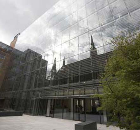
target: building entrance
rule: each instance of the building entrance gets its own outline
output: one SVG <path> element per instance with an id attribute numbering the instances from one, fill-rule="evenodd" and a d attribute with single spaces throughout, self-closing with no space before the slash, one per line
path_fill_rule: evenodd
<path id="1" fill-rule="evenodd" d="M 85 99 L 79 99 L 81 98 L 77 99 L 74 99 L 74 107 L 73 105 L 74 109 L 74 120 L 82 121 L 86 121 L 86 117 L 85 104 Z"/>
<path id="2" fill-rule="evenodd" d="M 53 117 L 55 118 L 66 119 L 80 121 L 95 121 L 99 123 L 104 123 L 103 116 L 103 114 L 97 111 L 96 100 L 92 98 L 71 98 L 65 99 L 65 98 L 63 99 L 49 99 L 48 103 L 47 112 L 47 116 Z"/>

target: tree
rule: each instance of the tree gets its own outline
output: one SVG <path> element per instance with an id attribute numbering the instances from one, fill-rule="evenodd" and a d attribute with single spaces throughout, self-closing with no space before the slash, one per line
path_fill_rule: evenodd
<path id="1" fill-rule="evenodd" d="M 140 130 L 140 34 L 130 34 L 126 36 L 117 36 L 119 37 L 113 39 L 112 43 L 115 47 L 110 58 L 108 60 L 105 69 L 105 71 L 102 77 L 102 83 L 104 90 L 104 91 L 103 95 L 101 99 L 102 109 L 106 110 L 108 113 L 109 118 L 112 123 L 117 123 L 117 125 L 121 128 L 123 128 L 131 130 Z"/>

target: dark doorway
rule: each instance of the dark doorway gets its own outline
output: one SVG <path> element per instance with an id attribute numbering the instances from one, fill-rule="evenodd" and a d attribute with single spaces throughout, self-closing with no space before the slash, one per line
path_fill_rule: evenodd
<path id="1" fill-rule="evenodd" d="M 74 99 L 74 104 L 73 102 L 74 106 L 74 120 L 82 121 L 86 121 L 86 114 L 85 103 L 85 99 L 84 99 L 76 98 L 78 99 Z"/>

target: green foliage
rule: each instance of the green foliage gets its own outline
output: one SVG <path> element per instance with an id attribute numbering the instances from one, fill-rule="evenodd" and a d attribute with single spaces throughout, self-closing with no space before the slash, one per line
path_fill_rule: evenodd
<path id="1" fill-rule="evenodd" d="M 102 105 L 102 109 L 107 110 L 109 117 L 110 121 L 114 123 L 115 122 L 121 128 L 123 128 L 131 130 L 140 130 L 140 34 L 129 34 L 129 36 L 117 36 L 119 37 L 113 39 L 112 43 L 114 44 L 115 48 L 113 52 L 112 51 L 112 55 L 109 59 L 105 68 L 105 72 L 103 75 L 102 80 L 102 84 L 104 88 L 104 93 L 101 99 Z"/>

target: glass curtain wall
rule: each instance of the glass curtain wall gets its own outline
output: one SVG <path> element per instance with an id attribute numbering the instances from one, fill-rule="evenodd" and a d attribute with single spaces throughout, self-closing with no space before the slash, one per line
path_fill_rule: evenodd
<path id="1" fill-rule="evenodd" d="M 139 20 L 140 12 L 140 7 L 139 0 L 134 0 L 132 3 L 131 0 L 70 0 L 64 1 L 66 0 L 61 0 L 38 19 L 21 34 L 18 40 L 17 44 L 17 48 L 21 50 L 29 48 L 41 54 L 44 60 L 48 61 L 47 70 L 47 75 L 42 75 L 45 79 L 42 84 L 38 82 L 38 86 L 48 86 L 50 83 L 50 79 L 52 79 L 52 70 L 51 72 L 55 60 L 56 66 L 56 71 L 60 70 L 63 65 L 63 61 L 65 58 L 65 64 L 70 64 L 90 57 L 90 38 L 92 34 L 93 39 L 96 49 L 97 47 L 97 54 L 99 55 L 110 51 L 115 47 L 110 43 L 112 38 L 116 36 L 124 31 L 124 33 L 127 31 L 133 31 L 139 26 L 140 18 Z M 45 66 L 41 66 L 42 69 L 46 67 Z M 36 82 L 40 81 L 38 77 Z M 36 72 L 36 74 L 40 74 L 40 72 Z M 62 79 L 59 76 L 58 79 Z M 24 48 L 22 47 L 24 43 Z"/>
<path id="2" fill-rule="evenodd" d="M 130 32 L 134 31 L 139 27 L 140 19 L 140 0 L 73 0 L 61 0 L 38 19 L 21 34 L 17 42 L 16 47 L 18 49 L 24 51 L 19 64 L 22 70 L 17 78 L 15 76 L 13 79 L 15 82 L 12 89 L 7 87 L 7 91 L 11 90 L 16 91 L 22 90 L 24 91 L 28 90 L 29 94 L 25 97 L 26 101 L 25 106 L 26 106 L 25 111 L 27 113 L 32 113 L 34 101 L 35 97 L 41 98 L 43 95 L 52 96 L 83 95 L 96 93 L 97 91 L 95 88 L 98 88 L 94 84 L 93 80 L 99 79 L 99 72 L 103 72 L 104 63 L 99 61 L 103 58 L 99 56 L 105 53 L 112 51 L 114 47 L 111 43 L 111 39 L 116 36 L 120 34 L 124 34 L 129 31 Z M 83 106 L 86 101 L 81 99 L 80 101 L 76 99 L 74 102 L 74 110 L 72 110 L 71 101 L 69 99 L 62 101 L 56 100 L 52 100 L 51 107 L 51 116 L 53 117 L 57 116 L 65 118 L 71 118 L 71 112 L 75 111 L 79 113 L 81 118 L 85 110 L 77 110 L 76 105 L 80 105 Z M 95 61 L 91 60 L 92 56 L 90 47 L 91 37 L 92 35 L 94 43 L 97 50 L 97 57 L 94 57 Z M 10 101 L 9 92 L 3 96 L 6 99 L 5 106 L 9 107 Z M 13 101 L 14 105 L 11 107 L 17 108 L 20 101 L 18 101 L 18 94 L 13 98 L 17 101 Z M 92 113 L 92 107 L 90 107 L 87 113 Z M 63 115 L 59 114 L 62 110 L 59 108 L 63 107 Z M 89 67 L 89 70 L 84 67 L 85 65 Z M 47 90 L 42 90 L 41 89 L 39 93 L 38 90 L 43 88 Z M 58 114 L 54 115 L 54 111 L 56 111 Z M 34 90 L 34 93 L 30 92 L 30 90 Z M 22 82 L 18 81 L 22 78 Z M 74 118 L 79 117 L 74 115 Z M 55 110 L 54 105 L 57 106 Z M 96 68 L 97 65 L 100 68 Z M 107 54 L 104 58 L 106 59 Z M 101 93 L 101 90 L 98 92 Z M 82 86 L 81 88 L 78 86 Z M 27 49 L 30 48 L 31 50 Z"/>

